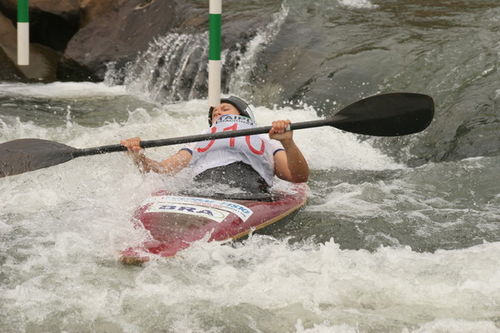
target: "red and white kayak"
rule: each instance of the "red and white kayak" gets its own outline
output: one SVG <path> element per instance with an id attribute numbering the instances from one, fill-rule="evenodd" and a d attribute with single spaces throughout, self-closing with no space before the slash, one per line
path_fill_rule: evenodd
<path id="1" fill-rule="evenodd" d="M 127 264 L 139 264 L 150 260 L 150 255 L 158 255 L 164 257 L 174 256 L 177 252 L 187 248 L 194 242 L 206 238 L 210 241 L 221 241 L 229 239 L 237 239 L 245 236 L 252 232 L 284 219 L 302 207 L 306 203 L 307 191 L 307 184 L 294 184 L 290 191 L 273 193 L 272 200 L 223 199 L 223 200 L 203 197 L 174 195 L 162 190 L 155 193 L 144 202 L 136 211 L 134 215 L 134 220 L 138 227 L 146 229 L 150 235 L 150 239 L 144 242 L 141 246 L 129 248 L 121 252 L 121 262 Z"/>

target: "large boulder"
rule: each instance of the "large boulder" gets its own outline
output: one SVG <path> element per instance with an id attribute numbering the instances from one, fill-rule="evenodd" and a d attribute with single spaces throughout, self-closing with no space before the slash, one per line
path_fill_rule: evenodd
<path id="1" fill-rule="evenodd" d="M 118 6 L 124 1 L 120 0 L 80 0 L 80 28 L 86 25 L 95 19 L 114 9 L 118 8 Z"/>
<path id="2" fill-rule="evenodd" d="M 1 47 L 0 50 L 0 82 L 5 81 L 18 81 L 23 80 L 24 76 L 10 58 Z"/>
<path id="3" fill-rule="evenodd" d="M 96 74 L 98 78 L 103 79 L 106 69 L 106 63 L 112 61 L 125 62 L 135 57 L 138 52 L 146 50 L 149 44 L 154 38 L 165 34 L 181 23 L 183 18 L 189 10 L 189 6 L 176 0 L 128 0 L 117 8 L 94 20 L 78 31 L 69 43 L 64 54 L 64 59 L 61 65 L 61 76 L 65 73 L 64 69 L 70 62 L 78 64 Z"/>
<path id="4" fill-rule="evenodd" d="M 49 13 L 60 16 L 69 15 L 78 15 L 80 4 L 80 0 L 56 0 L 58 1 L 50 0 L 30 0 L 29 3 L 30 11 L 40 11 Z M 17 4 L 18 0 L 0 0 L 0 8 L 6 9 L 10 12 L 17 10 Z"/>
<path id="5" fill-rule="evenodd" d="M 0 12 L 0 45 L 5 49 L 9 49 L 9 51 L 15 51 L 16 47 L 17 39 L 17 32 L 15 27 L 12 21 Z"/>
<path id="6" fill-rule="evenodd" d="M 25 78 L 21 71 L 17 67 L 15 63 L 17 56 L 17 34 L 16 29 L 10 20 L 0 12 L 0 81 L 18 81 Z"/>
<path id="7" fill-rule="evenodd" d="M 79 28 L 80 10 L 79 0 L 61 0 L 57 1 L 49 0 L 30 0 L 29 4 L 30 12 L 30 41 L 33 43 L 38 43 L 58 51 L 63 51 L 71 38 Z M 4 13 L 13 22 L 17 22 L 17 0 L 0 0 L 0 11 Z"/>
<path id="8" fill-rule="evenodd" d="M 12 22 L 0 12 L 0 81 L 17 81 L 25 78 L 22 72 L 17 67 L 15 63 L 17 55 L 17 32 Z"/>

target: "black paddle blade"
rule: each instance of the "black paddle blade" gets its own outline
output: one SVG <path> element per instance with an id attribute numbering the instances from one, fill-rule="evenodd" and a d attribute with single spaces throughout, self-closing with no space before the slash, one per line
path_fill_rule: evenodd
<path id="1" fill-rule="evenodd" d="M 0 144 L 0 177 L 19 174 L 59 164 L 73 159 L 73 153 L 78 150 L 63 144 L 51 141 L 39 139 L 19 139 Z"/>
<path id="2" fill-rule="evenodd" d="M 377 95 L 363 99 L 348 106 L 342 110 L 333 117 L 331 126 L 347 131 L 359 134 L 378 136 L 398 136 L 411 134 L 419 132 L 427 128 L 433 119 L 434 111 L 434 103 L 432 98 L 426 95 L 414 93 L 392 93 L 388 94 Z"/>

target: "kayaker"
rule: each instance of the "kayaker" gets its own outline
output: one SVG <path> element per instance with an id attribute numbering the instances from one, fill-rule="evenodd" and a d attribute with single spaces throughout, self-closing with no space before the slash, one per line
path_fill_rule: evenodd
<path id="1" fill-rule="evenodd" d="M 174 174 L 189 166 L 192 171 L 196 181 L 210 181 L 239 187 L 251 192 L 266 192 L 272 184 L 274 175 L 284 180 L 296 183 L 308 181 L 309 171 L 307 162 L 293 139 L 293 131 L 287 129 L 291 122 L 287 120 L 272 121 L 272 127 L 268 135 L 260 135 L 214 140 L 195 143 L 181 149 L 175 154 L 160 162 L 150 159 L 145 156 L 138 137 L 122 140 L 121 144 L 128 148 L 128 152 L 140 169 L 144 172 L 152 172 Z M 221 104 L 216 107 L 211 107 L 208 116 L 208 121 L 210 128 L 206 133 L 211 133 L 255 127 L 255 118 L 251 109 L 247 103 L 238 97 L 221 98 Z"/>

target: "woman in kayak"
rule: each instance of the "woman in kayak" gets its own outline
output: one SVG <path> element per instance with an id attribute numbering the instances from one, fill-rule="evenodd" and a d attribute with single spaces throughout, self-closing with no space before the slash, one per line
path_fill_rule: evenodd
<path id="1" fill-rule="evenodd" d="M 144 172 L 152 172 L 174 174 L 189 166 L 192 170 L 196 181 L 214 181 L 218 183 L 223 182 L 233 186 L 241 187 L 250 192 L 266 192 L 272 184 L 272 180 L 275 175 L 284 180 L 296 183 L 308 181 L 309 171 L 307 162 L 293 139 L 293 132 L 287 129 L 291 122 L 287 120 L 273 121 L 269 135 L 255 135 L 243 137 L 220 139 L 195 143 L 183 148 L 170 157 L 160 162 L 147 158 L 140 146 L 140 138 L 136 137 L 121 141 L 122 145 L 128 148 L 128 152 L 139 167 Z M 213 133 L 223 131 L 237 130 L 255 127 L 255 119 L 252 111 L 248 104 L 238 97 L 221 98 L 221 104 L 216 107 L 210 107 L 208 121 L 211 127 L 207 132 Z"/>

